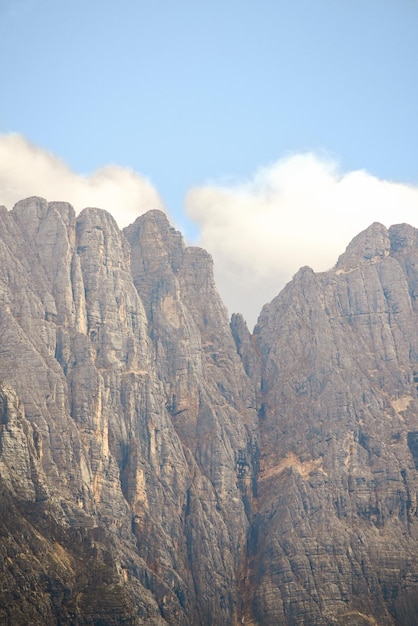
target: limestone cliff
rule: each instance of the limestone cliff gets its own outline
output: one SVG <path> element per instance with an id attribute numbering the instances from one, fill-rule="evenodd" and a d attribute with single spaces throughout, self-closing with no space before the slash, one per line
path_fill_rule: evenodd
<path id="1" fill-rule="evenodd" d="M 0 250 L 1 343 L 0 378 L 3 383 L 4 409 L 0 436 L 2 483 L 18 512 L 25 538 L 15 547 L 11 521 L 3 533 L 10 536 L 2 547 L 8 591 L 0 605 L 0 618 L 5 624 L 32 623 L 87 624 L 95 612 L 109 623 L 190 624 L 239 622 L 243 609 L 241 579 L 246 563 L 246 540 L 251 521 L 257 450 L 255 395 L 235 347 L 227 315 L 214 286 L 210 256 L 202 250 L 185 248 L 180 235 L 171 229 L 163 213 L 151 213 L 139 219 L 123 236 L 110 215 L 97 209 L 86 209 L 76 218 L 70 205 L 31 198 L 17 204 L 12 212 L 2 211 Z M 117 604 L 107 607 L 106 585 L 124 589 Z M 86 544 L 86 555 L 71 546 L 73 532 Z M 98 588 L 91 568 L 109 568 Z M 28 561 L 28 580 L 15 558 L 18 554 Z M 45 543 L 42 560 L 32 538 Z M 61 538 L 42 523 L 46 514 Z M 56 581 L 60 591 L 50 590 L 50 577 Z M 22 603 L 27 607 L 19 618 Z M 93 593 L 93 609 L 88 606 Z"/>
<path id="2" fill-rule="evenodd" d="M 254 333 L 263 358 L 260 430 L 261 466 L 259 478 L 259 513 L 253 563 L 253 604 L 257 622 L 264 624 L 412 624 L 418 621 L 418 568 L 416 436 L 418 429 L 417 373 L 418 343 L 415 297 L 417 248 L 415 231 L 407 226 L 394 226 L 388 232 L 381 224 L 375 224 L 355 238 L 332 271 L 316 274 L 305 266 L 272 303 L 264 307 Z"/>
<path id="3" fill-rule="evenodd" d="M 0 212 L 0 623 L 7 625 L 162 624 L 402 625 L 418 623 L 418 566 L 417 505 L 418 479 L 418 339 L 417 335 L 418 233 L 411 227 L 373 225 L 353 241 L 331 271 L 319 275 L 305 267 L 262 312 L 252 337 L 241 315 L 228 316 L 214 285 L 211 256 L 199 248 L 188 248 L 162 212 L 150 211 L 122 232 L 107 212 L 88 208 L 77 217 L 69 204 L 30 198 Z"/>

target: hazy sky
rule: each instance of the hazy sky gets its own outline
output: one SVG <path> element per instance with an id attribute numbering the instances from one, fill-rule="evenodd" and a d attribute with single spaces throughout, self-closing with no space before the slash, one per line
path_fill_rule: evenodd
<path id="1" fill-rule="evenodd" d="M 218 283 L 230 311 L 241 310 L 252 325 L 263 303 L 271 299 L 302 264 L 321 270 L 331 266 L 356 232 L 377 220 L 387 225 L 405 220 L 418 227 L 418 0 L 200 0 L 100 0 L 0 0 L 0 63 L 2 91 L 0 101 L 0 203 L 9 207 L 23 196 L 35 194 L 73 202 L 77 210 L 92 204 L 111 210 L 122 227 L 148 208 L 163 207 L 189 242 L 205 246 L 214 257 Z"/>

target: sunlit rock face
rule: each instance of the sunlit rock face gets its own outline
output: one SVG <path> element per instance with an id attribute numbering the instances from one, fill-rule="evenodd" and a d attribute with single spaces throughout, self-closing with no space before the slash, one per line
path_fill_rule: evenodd
<path id="1" fill-rule="evenodd" d="M 416 296 L 418 250 L 416 231 L 406 225 L 392 227 L 389 231 L 375 223 L 352 242 L 331 271 L 315 275 L 309 268 L 302 268 L 279 296 L 262 310 L 254 336 L 262 357 L 262 409 L 260 415 L 260 447 L 262 451 L 258 484 L 259 512 L 253 562 L 253 608 L 258 624 L 402 624 L 418 622 L 417 472 L 416 467 L 418 416 L 417 388 L 418 358 Z"/>
<path id="2" fill-rule="evenodd" d="M 88 207 L 77 217 L 69 204 L 31 197 L 0 213 L 0 545 L 1 564 L 0 623 L 7 625 L 238 625 L 401 625 L 418 623 L 418 547 L 417 536 L 418 448 L 418 304 L 418 233 L 411 227 L 374 225 L 356 237 L 331 271 L 319 274 L 303 267 L 275 300 L 264 307 L 252 337 L 241 315 L 228 316 L 214 285 L 211 256 L 200 248 L 188 248 L 161 211 L 151 211 L 121 232 L 110 214 Z"/>
<path id="3" fill-rule="evenodd" d="M 70 205 L 31 198 L 1 213 L 0 278 L 2 357 L 0 361 L 0 379 L 3 383 L 0 467 L 3 488 L 13 502 L 20 525 L 28 530 L 15 539 L 11 517 L 5 517 L 3 553 L 9 589 L 0 604 L 0 622 L 7 624 L 83 624 L 101 618 L 108 624 L 186 624 L 239 622 L 243 613 L 242 577 L 246 567 L 246 542 L 251 524 L 257 453 L 257 415 L 254 389 L 235 347 L 227 315 L 214 286 L 211 259 L 204 250 L 187 248 L 161 212 L 152 212 L 141 218 L 123 235 L 110 215 L 98 209 L 86 209 L 76 218 Z"/>

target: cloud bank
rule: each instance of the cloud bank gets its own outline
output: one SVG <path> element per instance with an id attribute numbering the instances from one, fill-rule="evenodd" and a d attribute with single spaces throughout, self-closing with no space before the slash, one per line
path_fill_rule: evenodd
<path id="1" fill-rule="evenodd" d="M 333 266 L 352 238 L 376 220 L 387 226 L 404 221 L 418 227 L 418 188 L 398 183 L 378 179 L 364 171 L 341 173 L 336 162 L 310 153 L 290 156 L 258 171 L 251 180 L 241 184 L 221 185 L 209 185 L 192 189 L 186 197 L 186 209 L 189 217 L 198 224 L 200 231 L 198 244 L 210 251 L 214 258 L 217 284 L 226 304 L 231 312 L 242 311 L 250 326 L 254 324 L 263 304 L 270 301 L 303 265 L 309 265 L 316 271 L 327 270 Z"/>
<path id="2" fill-rule="evenodd" d="M 148 180 L 129 169 L 114 165 L 104 167 L 87 176 L 80 175 L 71 170 L 64 162 L 54 155 L 30 143 L 23 136 L 16 134 L 0 135 L 0 203 L 11 209 L 17 201 L 30 196 L 37 195 L 45 198 L 49 201 L 62 200 L 71 203 L 77 212 L 88 206 L 106 209 L 114 216 L 120 227 L 130 224 L 141 214 L 150 209 L 164 209 L 163 204 L 157 192 Z"/>
<path id="3" fill-rule="evenodd" d="M 252 328 L 263 305 L 275 297 L 302 265 L 309 265 L 316 271 L 323 271 L 333 266 L 352 238 L 376 220 L 386 225 L 403 222 L 418 226 L 418 187 L 377 179 L 365 171 L 341 172 L 337 162 L 312 153 L 289 156 L 257 171 L 251 179 L 240 183 L 204 185 L 190 190 L 186 197 L 186 213 L 197 224 L 200 234 L 196 244 L 208 250 L 214 258 L 216 282 L 229 312 L 242 312 Z M 109 210 L 121 227 L 133 222 L 137 216 L 150 209 L 164 209 L 161 199 L 150 182 L 131 170 L 114 165 L 101 168 L 87 177 L 75 173 L 59 158 L 31 144 L 19 134 L 0 135 L 0 203 L 11 209 L 17 201 L 32 195 L 39 195 L 50 200 L 64 200 L 70 202 L 78 212 L 86 206 L 94 206 Z"/>

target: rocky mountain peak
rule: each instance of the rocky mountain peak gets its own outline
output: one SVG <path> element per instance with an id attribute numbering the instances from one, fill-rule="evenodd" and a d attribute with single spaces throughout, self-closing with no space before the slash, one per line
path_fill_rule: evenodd
<path id="1" fill-rule="evenodd" d="M 418 230 L 407 224 L 403 223 L 403 224 L 392 225 L 389 229 L 389 236 L 390 238 L 392 251 L 396 253 L 402 250 L 412 250 L 417 247 L 418 239 Z"/>
<path id="2" fill-rule="evenodd" d="M 82 626 L 98 622 L 111 626 L 240 624 L 301 626 L 405 625 L 418 623 L 418 340 L 418 231 L 403 223 L 387 229 L 376 222 L 353 240 L 332 271 L 318 273 L 303 266 L 275 299 L 264 307 L 252 336 L 240 314 L 229 317 L 214 284 L 212 256 L 200 248 L 188 247 L 162 211 L 149 211 L 121 232 L 113 218 L 101 209 L 87 208 L 76 217 L 70 204 L 30 198 L 0 212 L 0 557 L 0 622 L 8 626 Z"/>
<path id="3" fill-rule="evenodd" d="M 336 269 L 345 271 L 356 268 L 360 265 L 376 263 L 385 257 L 389 255 L 391 246 L 388 230 L 382 224 L 375 222 L 351 241 L 344 254 L 340 256 L 336 265 Z"/>

